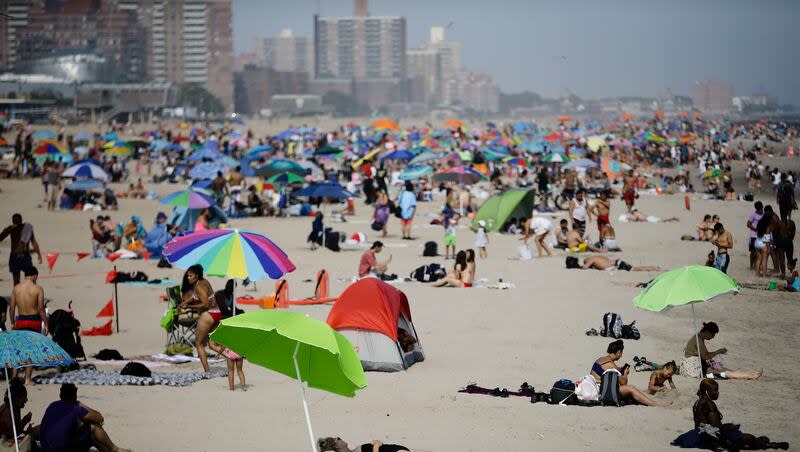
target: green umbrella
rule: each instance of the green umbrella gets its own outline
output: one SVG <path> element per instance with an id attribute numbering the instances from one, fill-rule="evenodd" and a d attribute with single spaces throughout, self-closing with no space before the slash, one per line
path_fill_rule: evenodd
<path id="1" fill-rule="evenodd" d="M 634 305 L 641 308 L 656 312 L 660 312 L 675 306 L 690 304 L 692 308 L 693 323 L 697 344 L 698 356 L 700 349 L 699 339 L 697 332 L 696 317 L 694 307 L 695 303 L 708 301 L 720 295 L 739 292 L 739 285 L 726 274 L 716 268 L 698 265 L 691 265 L 663 273 L 650 282 L 642 292 L 634 298 Z"/>
<path id="2" fill-rule="evenodd" d="M 557 153 L 550 153 L 542 159 L 543 162 L 552 163 L 565 163 L 569 162 L 569 158 L 565 154 Z"/>
<path id="3" fill-rule="evenodd" d="M 307 424 L 313 451 L 317 451 L 302 381 L 307 382 L 308 386 L 352 398 L 357 390 L 366 387 L 367 383 L 357 352 L 346 338 L 325 323 L 297 312 L 269 310 L 252 311 L 223 320 L 210 337 L 253 363 L 296 379 L 300 384 Z"/>
<path id="4" fill-rule="evenodd" d="M 331 155 L 340 154 L 344 152 L 342 149 L 338 148 L 328 145 L 324 146 L 324 147 L 314 150 L 314 155 Z"/>
<path id="5" fill-rule="evenodd" d="M 304 183 L 304 179 L 300 176 L 294 173 L 288 172 L 283 172 L 274 175 L 268 178 L 267 182 L 280 185 L 287 185 L 295 183 Z"/>

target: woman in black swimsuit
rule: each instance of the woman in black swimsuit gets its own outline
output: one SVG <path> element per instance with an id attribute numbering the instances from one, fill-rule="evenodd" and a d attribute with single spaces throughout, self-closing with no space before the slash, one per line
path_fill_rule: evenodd
<path id="1" fill-rule="evenodd" d="M 375 440 L 371 443 L 367 443 L 353 449 L 350 449 L 347 443 L 339 437 L 328 437 L 318 439 L 318 445 L 320 452 L 398 452 L 402 451 L 417 452 L 425 452 L 417 449 L 409 449 L 404 446 L 391 444 L 383 444 L 380 440 Z"/>

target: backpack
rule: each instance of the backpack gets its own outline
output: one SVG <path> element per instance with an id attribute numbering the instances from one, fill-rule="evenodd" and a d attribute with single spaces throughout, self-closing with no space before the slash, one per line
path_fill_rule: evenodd
<path id="1" fill-rule="evenodd" d="M 608 312 L 603 316 L 601 331 L 600 329 L 600 335 L 606 337 L 618 338 L 622 338 L 622 330 L 623 324 L 621 315 L 616 313 Z"/>
<path id="2" fill-rule="evenodd" d="M 151 371 L 142 363 L 136 362 L 131 361 L 126 364 L 120 372 L 121 375 L 126 375 L 140 377 L 150 378 L 152 375 Z"/>
<path id="3" fill-rule="evenodd" d="M 429 241 L 425 243 L 424 247 L 423 256 L 426 257 L 433 257 L 438 256 L 438 244 L 434 241 Z"/>
<path id="4" fill-rule="evenodd" d="M 622 406 L 619 379 L 622 374 L 616 369 L 608 369 L 604 371 L 601 379 L 600 388 L 599 400 L 603 406 Z"/>
<path id="5" fill-rule="evenodd" d="M 639 340 L 641 336 L 639 330 L 635 325 L 635 321 L 628 325 L 623 325 L 621 331 L 623 339 Z"/>
<path id="6" fill-rule="evenodd" d="M 549 402 L 550 404 L 569 405 L 577 404 L 577 398 L 575 394 L 575 386 L 573 382 L 567 379 L 562 379 L 557 381 L 556 381 L 551 389 Z"/>
<path id="7" fill-rule="evenodd" d="M 86 357 L 80 338 L 80 321 L 74 317 L 72 313 L 62 309 L 57 309 L 48 317 L 48 330 L 54 341 L 72 357 L 76 359 Z"/>
<path id="8" fill-rule="evenodd" d="M 409 276 L 412 280 L 420 282 L 431 282 L 436 281 L 445 277 L 446 273 L 445 269 L 440 264 L 434 263 L 433 264 L 425 265 L 416 268 Z"/>
<path id="9" fill-rule="evenodd" d="M 567 269 L 570 269 L 581 268 L 581 266 L 577 257 L 573 256 L 567 256 L 565 261 L 565 265 Z"/>
<path id="10" fill-rule="evenodd" d="M 95 355 L 95 359 L 104 361 L 117 360 L 124 360 L 123 356 L 115 349 L 103 349 Z"/>

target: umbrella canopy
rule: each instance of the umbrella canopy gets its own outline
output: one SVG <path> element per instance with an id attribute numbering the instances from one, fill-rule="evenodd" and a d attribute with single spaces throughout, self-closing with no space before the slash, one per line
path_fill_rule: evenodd
<path id="1" fill-rule="evenodd" d="M 424 151 L 413 158 L 409 161 L 409 165 L 419 165 L 431 161 L 440 159 L 441 155 L 435 153 L 430 151 Z"/>
<path id="2" fill-rule="evenodd" d="M 732 278 L 715 268 L 697 265 L 692 265 L 673 270 L 660 275 L 650 282 L 644 290 L 634 298 L 634 304 L 638 307 L 652 311 L 658 312 L 675 306 L 708 301 L 717 296 L 729 293 L 738 293 L 740 287 Z"/>
<path id="3" fill-rule="evenodd" d="M 333 155 L 340 154 L 344 152 L 342 149 L 328 145 L 321 148 L 314 150 L 313 154 L 316 155 Z"/>
<path id="4" fill-rule="evenodd" d="M 702 178 L 705 179 L 709 179 L 719 177 L 722 173 L 722 171 L 718 169 L 710 169 L 703 173 Z"/>
<path id="5" fill-rule="evenodd" d="M 388 130 L 401 130 L 397 124 L 397 123 L 389 119 L 383 119 L 372 122 L 371 127 L 375 129 Z"/>
<path id="6" fill-rule="evenodd" d="M 34 155 L 64 155 L 68 154 L 67 150 L 58 142 L 54 140 L 47 139 L 43 139 L 34 151 Z"/>
<path id="7" fill-rule="evenodd" d="M 105 185 L 101 182 L 97 180 L 89 179 L 85 179 L 81 180 L 77 180 L 72 183 L 65 186 L 65 190 L 76 191 L 99 191 L 104 189 Z"/>
<path id="8" fill-rule="evenodd" d="M 434 171 L 432 167 L 424 165 L 418 166 L 410 166 L 403 170 L 399 176 L 399 180 L 413 180 L 418 179 L 427 175 Z"/>
<path id="9" fill-rule="evenodd" d="M 464 125 L 462 121 L 455 119 L 449 119 L 444 121 L 443 120 L 443 124 L 447 127 L 456 128 L 462 128 Z"/>
<path id="10" fill-rule="evenodd" d="M 109 177 L 108 173 L 101 167 L 93 163 L 84 162 L 82 163 L 77 163 L 65 170 L 62 174 L 63 177 L 96 179 L 107 183 Z"/>
<path id="11" fill-rule="evenodd" d="M 455 182 L 469 184 L 473 184 L 485 178 L 480 172 L 468 167 L 461 166 L 437 173 L 432 176 L 432 180 L 439 182 Z"/>
<path id="12" fill-rule="evenodd" d="M 182 191 L 176 192 L 160 199 L 161 204 L 183 207 L 195 209 L 202 208 L 206 208 L 216 204 L 216 202 L 209 196 L 199 191 L 193 190 Z"/>
<path id="13" fill-rule="evenodd" d="M 553 163 L 566 163 L 570 161 L 569 157 L 564 154 L 560 153 L 551 153 L 543 158 L 542 162 Z"/>
<path id="14" fill-rule="evenodd" d="M 407 150 L 398 150 L 386 155 L 381 158 L 381 160 L 410 160 L 415 158 L 414 154 Z"/>
<path id="15" fill-rule="evenodd" d="M 34 133 L 32 137 L 33 141 L 46 140 L 44 139 L 50 140 L 54 140 L 57 138 L 57 134 L 55 132 L 48 130 L 41 130 L 43 131 L 38 131 Z"/>
<path id="16" fill-rule="evenodd" d="M 615 160 L 604 157 L 601 160 L 601 166 L 603 170 L 610 179 L 618 179 L 622 177 L 624 170 L 620 164 Z"/>
<path id="17" fill-rule="evenodd" d="M 593 168 L 597 168 L 598 166 L 594 161 L 584 158 L 580 158 L 571 161 L 565 165 L 564 165 L 562 169 Z"/>
<path id="18" fill-rule="evenodd" d="M 210 148 L 202 148 L 192 153 L 192 154 L 187 157 L 186 161 L 201 161 L 208 160 L 215 161 L 220 159 L 224 156 L 219 152 Z"/>
<path id="19" fill-rule="evenodd" d="M 250 231 L 234 229 L 220 229 L 196 232 L 175 238 L 164 247 L 164 254 L 170 262 L 182 269 L 200 263 L 207 275 L 241 279 L 248 278 L 254 281 L 264 279 L 268 276 L 273 279 L 278 279 L 287 273 L 295 270 L 295 266 L 284 252 L 270 240 L 262 235 Z"/>
<path id="20" fill-rule="evenodd" d="M 271 183 L 281 185 L 285 185 L 297 183 L 304 183 L 304 179 L 296 174 L 288 172 L 284 172 L 273 175 L 266 180 Z"/>
<path id="21" fill-rule="evenodd" d="M 224 167 L 220 164 L 211 162 L 203 162 L 193 167 L 189 172 L 189 177 L 193 179 L 214 179 L 218 173 L 223 171 Z"/>
<path id="22" fill-rule="evenodd" d="M 266 164 L 255 169 L 258 175 L 269 175 L 282 172 L 292 172 L 300 174 L 304 174 L 307 170 L 293 160 L 285 159 L 272 159 Z"/>
<path id="23" fill-rule="evenodd" d="M 528 168 L 528 164 L 526 160 L 524 158 L 520 157 L 506 157 L 503 161 L 511 165 L 523 168 Z"/>
<path id="24" fill-rule="evenodd" d="M 356 197 L 356 195 L 348 191 L 338 183 L 334 183 L 327 182 L 325 183 L 317 183 L 292 193 L 292 196 L 333 198 L 342 199 L 347 199 Z"/>

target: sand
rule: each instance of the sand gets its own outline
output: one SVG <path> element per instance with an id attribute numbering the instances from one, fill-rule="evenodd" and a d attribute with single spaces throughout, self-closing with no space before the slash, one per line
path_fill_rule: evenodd
<path id="1" fill-rule="evenodd" d="M 352 400 L 313 389 L 307 392 L 316 436 L 341 436 L 353 445 L 377 439 L 435 451 L 542 450 L 670 450 L 669 442 L 692 426 L 691 408 L 698 381 L 675 377 L 679 392 L 672 407 L 581 408 L 532 404 L 525 398 L 497 398 L 456 393 L 469 382 L 514 389 L 525 380 L 543 392 L 560 378 L 576 379 L 588 373 L 593 360 L 603 354 L 609 339 L 583 335 L 609 311 L 619 312 L 627 323 L 635 320 L 643 336 L 640 341 L 627 341 L 623 363 L 643 355 L 654 361 L 680 360 L 685 343 L 693 332 L 690 308 L 677 308 L 664 313 L 653 313 L 634 308 L 635 284 L 650 280 L 656 273 L 573 271 L 564 270 L 564 255 L 522 262 L 512 259 L 519 242 L 515 237 L 491 234 L 488 258 L 477 263 L 477 279 L 513 281 L 517 288 L 503 291 L 486 289 L 437 289 L 410 282 L 398 286 L 408 297 L 427 360 L 402 373 L 367 373 L 369 385 Z M 104 414 L 108 431 L 117 444 L 137 450 L 258 450 L 289 451 L 308 450 L 308 440 L 297 382 L 251 364 L 244 364 L 250 390 L 228 392 L 226 379 L 200 382 L 188 388 L 80 386 L 79 399 Z M 800 400 L 793 381 L 800 350 L 796 339 L 800 317 L 799 295 L 743 289 L 742 293 L 695 306 L 700 320 L 717 322 L 722 330 L 710 347 L 728 347 L 727 366 L 743 370 L 765 367 L 762 381 L 722 381 L 719 406 L 727 421 L 741 423 L 743 430 L 798 444 L 800 433 L 796 417 Z M 634 265 L 658 265 L 666 269 L 703 262 L 711 246 L 705 243 L 679 241 L 681 234 L 691 234 L 703 213 L 718 213 L 735 238 L 730 274 L 738 280 L 766 283 L 748 272 L 746 218 L 752 207 L 746 202 L 703 201 L 692 195 L 692 211 L 685 211 L 683 196 L 642 196 L 637 203 L 644 213 L 664 217 L 679 216 L 679 224 L 620 224 L 615 220 L 625 206 L 615 199 L 611 216 L 624 252 L 616 254 Z M 307 282 L 321 267 L 331 272 L 331 293 L 340 294 L 356 271 L 361 249 L 311 251 L 304 242 L 311 225 L 309 218 L 258 219 L 233 220 L 235 227 L 249 228 L 268 235 L 287 252 L 299 269 L 289 276 L 291 297 L 311 296 L 314 284 Z M 97 212 L 48 212 L 42 207 L 43 189 L 38 180 L 0 180 L 0 218 L 6 225 L 15 211 L 33 224 L 44 253 L 90 251 L 88 222 Z M 120 334 L 83 340 L 88 354 L 111 347 L 128 356 L 163 352 L 166 337 L 158 322 L 166 306 L 158 300 L 163 288 L 120 286 Z M 53 309 L 66 306 L 70 300 L 85 328 L 103 323 L 93 315 L 110 299 L 112 288 L 103 281 L 112 264 L 105 260 L 88 258 L 78 263 L 73 255 L 63 254 L 51 276 L 43 264 L 41 283 Z M 429 227 L 421 215 L 413 230 L 417 241 L 401 241 L 397 220 L 391 219 L 387 253 L 394 255 L 390 271 L 404 276 L 427 259 L 420 258 L 424 241 L 442 239 L 442 229 Z M 119 211 L 109 213 L 116 222 L 138 213 L 149 225 L 158 210 L 168 210 L 154 201 L 121 199 Z M 39 385 L 30 389 L 28 407 L 39 421 L 47 405 L 57 398 L 58 386 Z M 182 270 L 157 269 L 154 262 L 117 260 L 120 270 L 143 270 L 151 277 L 181 278 Z M 357 215 L 346 223 L 327 225 L 349 234 L 362 230 L 373 240 L 369 225 L 370 209 L 357 202 Z M 9 245 L 3 242 L 0 260 L 0 293 L 8 294 L 12 288 L 6 264 Z M 472 247 L 475 236 L 466 227 L 458 230 L 458 248 Z M 291 308 L 324 320 L 329 306 Z M 274 283 L 267 281 L 243 293 L 261 296 L 271 291 Z M 631 382 L 646 389 L 648 373 L 632 373 Z M 797 160 L 771 159 L 783 169 L 798 169 Z M 158 368 L 158 372 L 194 370 L 197 364 Z M 420 214 L 437 211 L 440 202 L 421 204 Z M 163 196 L 178 186 L 147 186 Z M 224 281 L 212 278 L 216 290 Z"/>

